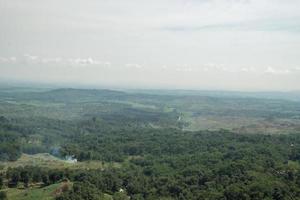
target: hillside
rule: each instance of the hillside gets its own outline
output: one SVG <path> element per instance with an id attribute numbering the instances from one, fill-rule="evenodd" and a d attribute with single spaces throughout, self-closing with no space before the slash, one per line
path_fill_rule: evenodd
<path id="1" fill-rule="evenodd" d="M 141 93 L 134 92 L 103 90 L 64 89 L 27 91 L 19 89 L 13 92 L 0 91 L 0 181 L 2 189 L 0 195 L 7 195 L 9 199 L 54 199 L 58 200 L 83 199 L 134 199 L 139 200 L 170 199 L 174 200 L 189 199 L 235 200 L 240 199 L 300 199 L 300 172 L 300 102 L 276 99 L 215 96 L 194 94 L 190 95 L 183 94 Z M 65 182 L 72 184 L 62 192 L 58 192 Z"/>

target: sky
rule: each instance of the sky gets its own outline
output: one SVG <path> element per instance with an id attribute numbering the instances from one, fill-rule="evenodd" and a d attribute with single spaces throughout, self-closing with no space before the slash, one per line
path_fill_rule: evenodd
<path id="1" fill-rule="evenodd" d="M 300 90 L 300 0 L 146 0 L 4 0 L 0 0 L 0 79 L 7 81 L 26 81 L 40 83 L 50 83 L 137 88 L 188 89 L 262 91 L 271 90 L 285 91 Z"/>

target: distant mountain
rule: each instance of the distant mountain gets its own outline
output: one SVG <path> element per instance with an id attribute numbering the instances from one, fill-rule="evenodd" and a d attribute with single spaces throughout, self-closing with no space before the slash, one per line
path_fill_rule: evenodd
<path id="1" fill-rule="evenodd" d="M 117 101 L 120 100 L 145 99 L 143 100 L 152 99 L 156 99 L 168 101 L 172 100 L 175 96 L 179 98 L 182 97 L 186 98 L 191 97 L 203 98 L 207 97 L 216 98 L 245 98 L 268 99 L 286 100 L 293 101 L 300 101 L 300 91 L 286 92 L 248 92 L 232 91 L 186 90 L 123 90 L 121 91 L 105 89 L 76 89 L 72 88 L 48 89 L 13 87 L 12 88 L 6 87 L 2 87 L 0 90 L 0 97 L 5 97 L 8 99 L 13 99 L 15 98 L 27 100 L 29 99 L 34 100 L 39 100 L 55 102 L 77 102 L 90 101 L 109 100 L 113 100 Z"/>
<path id="2" fill-rule="evenodd" d="M 20 100 L 20 99 L 27 100 L 39 100 L 51 102 L 74 102 L 95 101 L 104 100 L 108 99 L 108 100 L 112 99 L 117 100 L 126 95 L 126 93 L 117 91 L 107 90 L 98 90 L 80 89 L 65 88 L 61 89 L 56 89 L 47 91 L 37 92 L 16 92 L 14 93 L 0 92 L 0 95 L 12 99 L 16 98 Z"/>
<path id="3" fill-rule="evenodd" d="M 300 91 L 284 92 L 248 92 L 234 91 L 202 90 L 129 90 L 129 92 L 140 93 L 156 95 L 166 95 L 187 96 L 204 96 L 213 97 L 240 98 L 251 98 L 270 99 L 290 100 L 293 101 L 300 101 Z"/>

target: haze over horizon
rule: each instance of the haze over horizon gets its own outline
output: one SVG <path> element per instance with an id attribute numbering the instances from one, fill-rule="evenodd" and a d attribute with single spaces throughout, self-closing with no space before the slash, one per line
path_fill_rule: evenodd
<path id="1" fill-rule="evenodd" d="M 158 88 L 191 89 L 226 90 L 285 91 L 300 90 L 300 1 L 296 0 L 163 0 L 146 1 L 142 0 L 123 1 L 119 0 L 91 0 L 87 1 L 73 0 L 46 0 L 42 1 L 34 0 L 0 0 L 0 80 L 5 81 L 14 81 L 51 84 L 69 84 L 139 88 Z"/>

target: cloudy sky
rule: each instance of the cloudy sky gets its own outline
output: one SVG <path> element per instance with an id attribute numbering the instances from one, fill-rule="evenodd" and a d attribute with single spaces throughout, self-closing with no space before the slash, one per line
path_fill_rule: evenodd
<path id="1" fill-rule="evenodd" d="M 24 81 L 50 83 L 140 88 L 219 89 L 230 90 L 300 90 L 300 0 L 146 0 L 4 0 L 0 0 L 0 79 L 7 81 Z"/>

